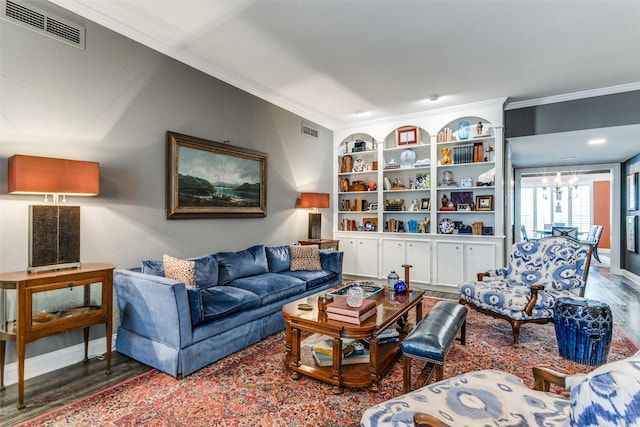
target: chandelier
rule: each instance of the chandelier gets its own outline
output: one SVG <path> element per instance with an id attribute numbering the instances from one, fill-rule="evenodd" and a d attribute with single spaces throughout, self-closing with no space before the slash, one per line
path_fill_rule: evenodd
<path id="1" fill-rule="evenodd" d="M 556 176 L 553 184 L 553 188 L 549 187 L 547 178 L 545 176 L 542 180 L 542 184 L 543 196 L 545 200 L 549 200 L 551 191 L 555 194 L 556 201 L 562 200 L 563 186 L 561 178 L 561 173 L 557 171 Z M 572 194 L 574 198 L 577 196 L 577 192 L 575 191 L 577 186 L 577 179 L 574 175 L 574 177 L 570 179 L 567 186 L 570 195 Z"/>

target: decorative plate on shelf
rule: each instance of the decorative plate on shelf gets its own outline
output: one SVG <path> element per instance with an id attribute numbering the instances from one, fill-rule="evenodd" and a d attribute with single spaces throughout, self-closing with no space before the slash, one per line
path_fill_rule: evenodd
<path id="1" fill-rule="evenodd" d="M 439 229 L 441 233 L 446 234 L 451 234 L 455 228 L 455 224 L 454 221 L 448 218 L 444 218 L 440 221 L 439 225 Z"/>

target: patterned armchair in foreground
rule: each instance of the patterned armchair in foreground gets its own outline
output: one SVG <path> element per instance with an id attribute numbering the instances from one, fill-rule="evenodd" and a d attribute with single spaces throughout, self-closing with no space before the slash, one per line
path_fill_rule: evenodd
<path id="1" fill-rule="evenodd" d="M 405 427 L 522 426 L 623 427 L 640 426 L 640 351 L 629 358 L 604 364 L 587 375 L 583 374 L 567 375 L 543 367 L 534 367 L 535 390 L 529 389 L 520 378 L 506 372 L 494 370 L 473 371 L 432 384 L 374 406 L 365 411 L 361 420 L 361 427 Z M 551 383 L 570 392 L 570 397 L 549 392 Z"/>
<path id="2" fill-rule="evenodd" d="M 591 256 L 592 246 L 566 237 L 551 237 L 534 241 L 522 242 L 514 244 L 508 258 L 508 266 L 497 270 L 478 274 L 479 281 L 464 283 L 459 286 L 459 301 L 472 306 L 483 313 L 508 320 L 512 324 L 514 345 L 519 343 L 519 333 L 521 325 L 528 322 L 543 323 L 553 321 L 553 311 L 557 298 L 565 296 L 583 296 L 588 274 Z"/>

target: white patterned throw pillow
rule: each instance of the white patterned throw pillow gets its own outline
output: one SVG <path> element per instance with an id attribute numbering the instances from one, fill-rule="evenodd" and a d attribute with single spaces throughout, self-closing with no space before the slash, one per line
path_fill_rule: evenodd
<path id="1" fill-rule="evenodd" d="M 174 280 L 184 283 L 187 286 L 196 287 L 195 266 L 195 261 L 189 261 L 176 258 L 169 255 L 163 255 L 163 262 L 165 277 Z"/>
<path id="2" fill-rule="evenodd" d="M 625 427 L 640 427 L 640 351 L 629 358 L 603 365 L 588 374 L 578 374 L 567 377 L 566 382 L 566 387 L 571 393 L 570 425 L 582 427 L 602 427 L 606 426 Z"/>
<path id="3" fill-rule="evenodd" d="M 290 257 L 290 271 L 309 270 L 321 270 L 322 268 L 319 253 L 319 249 L 318 245 L 289 245 Z"/>

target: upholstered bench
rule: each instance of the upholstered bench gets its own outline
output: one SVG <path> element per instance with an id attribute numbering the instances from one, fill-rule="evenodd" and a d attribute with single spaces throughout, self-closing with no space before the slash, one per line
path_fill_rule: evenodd
<path id="1" fill-rule="evenodd" d="M 462 345 L 466 345 L 466 321 L 467 309 L 464 305 L 450 301 L 440 301 L 429 311 L 426 317 L 422 319 L 403 341 L 401 347 L 403 354 L 403 380 L 404 392 L 408 393 L 411 389 L 411 360 L 415 358 L 427 362 L 423 370 L 428 369 L 427 384 L 435 370 L 437 382 L 444 378 L 444 365 L 446 357 L 455 338 L 460 330 L 460 341 Z"/>

